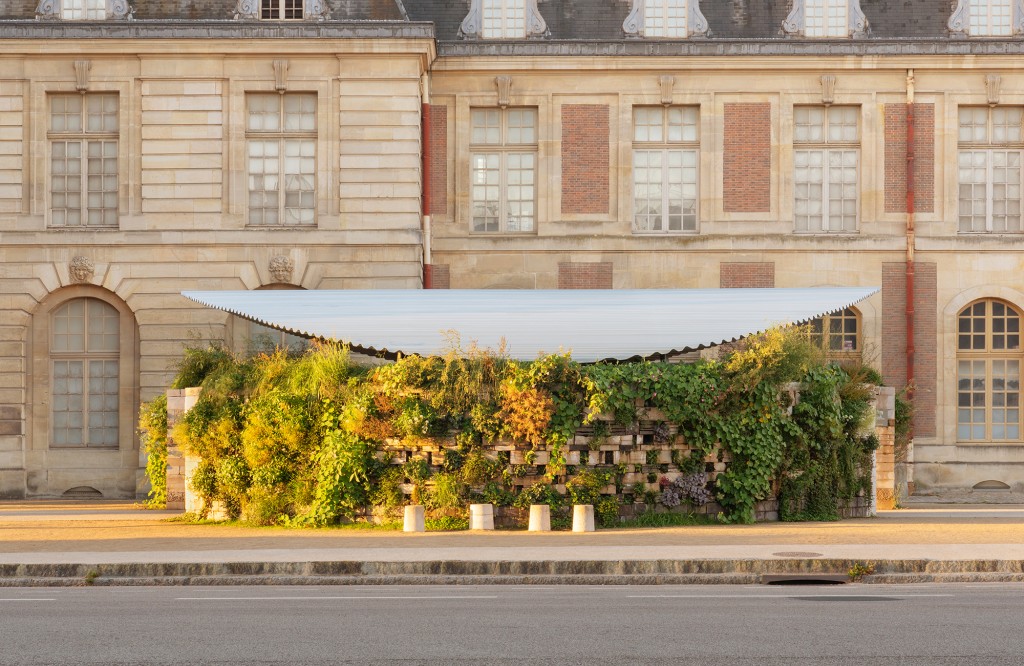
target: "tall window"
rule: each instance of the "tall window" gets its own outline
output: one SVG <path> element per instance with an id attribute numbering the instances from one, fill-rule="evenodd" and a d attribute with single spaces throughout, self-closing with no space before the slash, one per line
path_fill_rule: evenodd
<path id="1" fill-rule="evenodd" d="M 959 112 L 959 231 L 964 232 L 986 232 L 1005 233 L 1022 231 L 1021 189 L 1022 185 L 1021 155 L 1024 148 L 1021 126 L 1024 107 L 960 107 Z"/>
<path id="2" fill-rule="evenodd" d="M 977 36 L 1007 36 L 1012 34 L 1012 0 L 969 0 L 968 12 L 969 16 L 969 34 Z"/>
<path id="3" fill-rule="evenodd" d="M 50 96 L 50 112 L 49 137 L 51 156 L 51 225 L 57 227 L 88 227 L 116 226 L 118 221 L 118 179 L 117 166 L 118 144 L 118 94 L 62 94 Z"/>
<path id="4" fill-rule="evenodd" d="M 983 300 L 970 304 L 959 313 L 957 340 L 957 436 L 960 441 L 1019 441 L 1021 429 L 1020 388 L 1020 314 L 1016 308 L 998 300 Z"/>
<path id="5" fill-rule="evenodd" d="M 61 6 L 60 15 L 62 19 L 75 20 L 102 20 L 106 18 L 107 14 L 107 0 L 61 0 Z"/>
<path id="6" fill-rule="evenodd" d="M 859 317 L 857 311 L 851 308 L 847 308 L 840 311 L 815 319 L 810 322 L 811 339 L 825 351 L 827 357 L 838 360 L 858 355 L 862 351 L 859 336 Z"/>
<path id="7" fill-rule="evenodd" d="M 808 37 L 847 37 L 849 33 L 848 28 L 848 20 L 849 10 L 847 0 L 805 0 L 804 13 L 804 35 Z"/>
<path id="8" fill-rule="evenodd" d="M 523 38 L 526 33 L 526 11 L 525 0 L 482 0 L 482 24 L 481 37 L 486 38 Z"/>
<path id="9" fill-rule="evenodd" d="M 316 113 L 317 96 L 313 94 L 285 93 L 247 94 L 248 120 L 247 127 L 249 194 L 249 225 L 283 226 L 312 225 L 315 221 L 315 171 L 317 134 Z"/>
<path id="10" fill-rule="evenodd" d="M 653 37 L 683 38 L 687 36 L 687 0 L 644 0 L 644 37 Z"/>
<path id="11" fill-rule="evenodd" d="M 634 114 L 633 171 L 634 175 L 634 230 L 640 232 L 667 232 L 696 231 L 697 226 L 698 121 L 699 109 L 695 107 L 635 107 Z"/>
<path id="12" fill-rule="evenodd" d="M 532 232 L 535 227 L 536 206 L 537 110 L 529 108 L 487 109 L 479 108 L 471 110 L 472 216 L 472 228 L 474 232 Z"/>
<path id="13" fill-rule="evenodd" d="M 297 20 L 303 18 L 303 12 L 304 0 L 260 0 L 260 19 L 265 20 Z"/>
<path id="14" fill-rule="evenodd" d="M 813 233 L 832 232 L 853 232 L 857 230 L 859 143 L 859 108 L 850 106 L 796 106 L 794 110 L 794 207 L 796 231 Z"/>
<path id="15" fill-rule="evenodd" d="M 60 306 L 52 313 L 50 352 L 52 376 L 52 420 L 51 447 L 118 447 L 119 359 L 119 314 L 114 307 L 95 298 L 76 298 Z"/>

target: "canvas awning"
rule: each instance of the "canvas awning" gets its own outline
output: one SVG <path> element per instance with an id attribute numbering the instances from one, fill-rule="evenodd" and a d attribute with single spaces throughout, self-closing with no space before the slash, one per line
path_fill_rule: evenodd
<path id="1" fill-rule="evenodd" d="M 465 347 L 472 343 L 495 350 L 504 342 L 508 357 L 529 361 L 544 353 L 570 352 L 576 361 L 620 360 L 669 356 L 734 341 L 777 325 L 801 323 L 851 306 L 880 291 L 873 287 L 831 288 L 831 287 L 785 289 L 530 290 L 321 290 L 193 291 L 181 292 L 189 299 L 283 331 L 310 338 L 332 339 L 349 344 L 354 351 L 383 356 L 443 354 L 450 349 L 453 332 Z"/>

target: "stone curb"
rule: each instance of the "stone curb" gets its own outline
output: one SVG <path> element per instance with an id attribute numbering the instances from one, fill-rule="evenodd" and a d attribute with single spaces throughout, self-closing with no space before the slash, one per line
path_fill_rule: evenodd
<path id="1" fill-rule="evenodd" d="M 764 584 L 766 577 L 793 576 L 807 582 L 817 576 L 844 575 L 855 565 L 873 564 L 875 573 L 861 578 L 862 582 L 891 584 L 933 582 L 1024 582 L 1024 560 L 859 560 L 843 559 L 549 561 L 460 561 L 366 562 L 356 561 L 312 562 L 127 563 L 113 564 L 0 564 L 0 587 L 30 586 L 239 585 L 383 585 L 387 584 L 490 585 L 508 584 L 521 585 L 577 584 L 582 585 L 744 584 Z"/>

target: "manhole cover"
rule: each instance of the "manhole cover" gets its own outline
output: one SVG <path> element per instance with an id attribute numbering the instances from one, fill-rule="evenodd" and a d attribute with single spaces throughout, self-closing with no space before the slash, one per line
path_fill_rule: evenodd
<path id="1" fill-rule="evenodd" d="M 782 557 L 821 557 L 823 554 L 815 552 L 795 551 L 784 551 L 780 552 L 772 553 L 773 556 Z"/>

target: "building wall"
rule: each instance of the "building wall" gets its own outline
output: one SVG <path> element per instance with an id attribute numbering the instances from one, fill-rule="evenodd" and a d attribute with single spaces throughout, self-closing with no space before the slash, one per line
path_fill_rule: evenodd
<path id="1" fill-rule="evenodd" d="M 58 496 L 73 488 L 92 488 L 109 497 L 136 497 L 146 491 L 136 426 L 139 403 L 166 391 L 184 346 L 204 341 L 238 339 L 231 316 L 187 301 L 179 292 L 192 289 L 250 289 L 281 283 L 309 289 L 421 288 L 420 155 L 420 79 L 433 50 L 431 40 L 338 40 L 311 48 L 309 42 L 193 41 L 82 42 L 5 41 L 0 92 L 0 497 Z M 96 296 L 121 308 L 123 357 L 120 373 L 120 443 L 117 449 L 62 449 L 50 446 L 51 370 L 47 355 L 49 311 L 72 296 Z M 112 229 L 52 228 L 49 193 L 48 94 L 76 91 L 75 59 L 89 61 L 87 92 L 114 91 L 119 95 L 118 226 Z M 283 83 L 275 77 L 274 60 L 286 61 L 285 89 L 317 94 L 316 221 L 311 227 L 256 228 L 247 225 L 246 92 L 273 92 Z M 70 264 L 92 268 L 76 275 Z"/>
<path id="2" fill-rule="evenodd" d="M 977 298 L 1002 298 L 1024 310 L 1024 283 L 1019 279 L 1021 235 L 958 233 L 958 106 L 988 106 L 987 75 L 1001 76 L 1000 104 L 1024 104 L 1020 77 L 1003 57 L 923 59 L 891 57 L 862 61 L 820 57 L 810 69 L 805 58 L 574 58 L 566 55 L 546 60 L 521 56 L 483 60 L 471 69 L 462 59 L 440 60 L 432 77 L 433 105 L 446 107 L 449 134 L 447 138 L 448 210 L 434 214 L 434 262 L 447 265 L 452 288 L 557 288 L 567 286 L 565 266 L 610 264 L 613 288 L 713 288 L 733 282 L 760 286 L 767 279 L 736 267 L 774 264 L 774 287 L 837 285 L 878 286 L 882 291 L 860 306 L 864 358 L 881 369 L 889 382 L 902 389 L 907 379 L 905 314 L 907 146 L 906 103 L 908 70 L 913 70 L 915 90 L 914 178 L 915 192 L 915 475 L 918 489 L 969 488 L 980 481 L 997 480 L 1024 490 L 1024 446 L 1020 443 L 956 443 L 956 314 Z M 470 109 L 497 106 L 496 76 L 511 77 L 510 106 L 536 107 L 539 115 L 537 226 L 532 234 L 471 233 L 469 138 Z M 794 105 L 823 105 L 822 73 L 836 76 L 832 104 L 858 106 L 860 127 L 857 230 L 851 234 L 794 232 Z M 700 106 L 698 230 L 693 233 L 640 234 L 632 230 L 632 107 L 659 106 L 667 99 L 672 104 Z M 596 114 L 589 109 L 608 110 L 610 151 L 606 192 L 587 192 L 588 201 L 610 201 L 607 213 L 599 205 L 586 212 L 579 205 L 578 173 L 595 169 L 595 151 L 580 152 L 579 125 Z M 675 78 L 667 98 L 662 80 L 667 74 Z M 605 136 L 603 126 L 588 137 L 590 144 Z"/>

